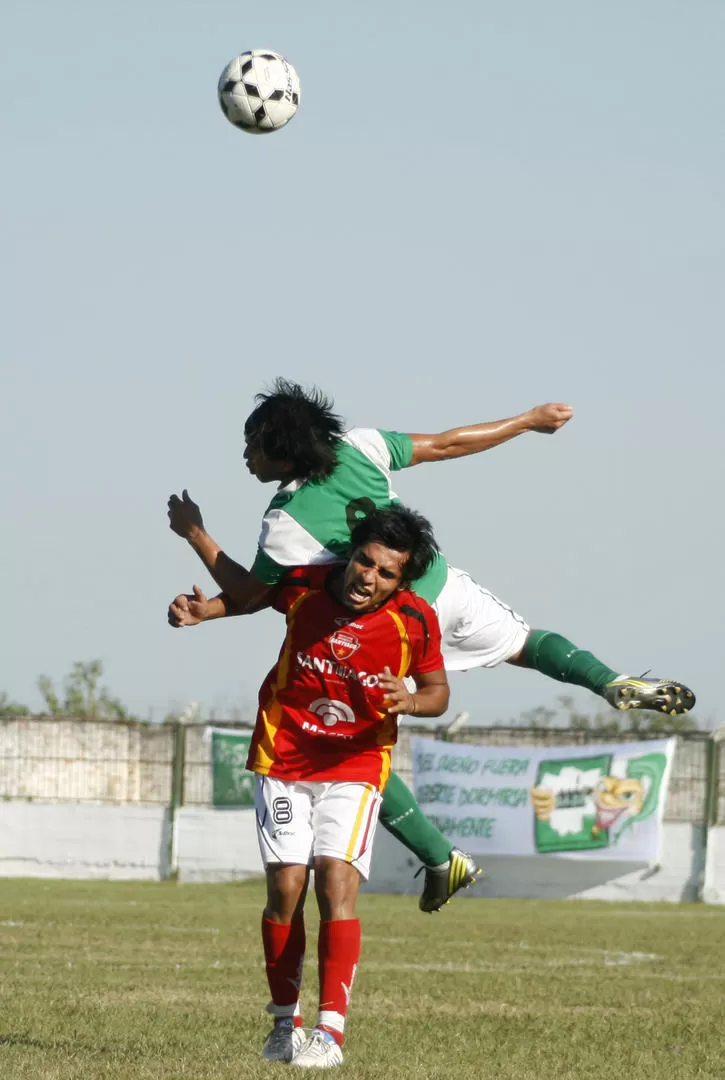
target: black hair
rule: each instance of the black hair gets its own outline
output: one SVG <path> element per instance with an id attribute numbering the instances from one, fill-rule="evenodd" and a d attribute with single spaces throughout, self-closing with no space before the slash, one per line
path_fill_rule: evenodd
<path id="1" fill-rule="evenodd" d="M 403 569 L 403 584 L 411 583 L 421 577 L 433 562 L 439 551 L 430 522 L 420 514 L 400 504 L 393 504 L 383 509 L 375 509 L 358 523 L 351 531 L 351 543 L 353 551 L 368 543 L 375 542 L 399 552 L 408 552 L 408 557 Z"/>
<path id="2" fill-rule="evenodd" d="M 245 437 L 257 439 L 265 456 L 275 462 L 290 462 L 293 466 L 291 478 L 308 481 L 323 480 L 330 476 L 335 467 L 337 459 L 337 445 L 344 431 L 344 421 L 333 411 L 335 402 L 316 387 L 305 390 L 300 384 L 278 377 L 274 382 L 270 391 L 257 394 L 255 399 L 259 404 L 245 421 Z"/>

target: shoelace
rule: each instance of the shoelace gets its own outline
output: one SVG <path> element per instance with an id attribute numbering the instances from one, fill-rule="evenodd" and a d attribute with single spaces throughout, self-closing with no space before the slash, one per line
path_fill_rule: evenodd
<path id="1" fill-rule="evenodd" d="M 316 1053 L 322 1053 L 327 1045 L 332 1045 L 334 1041 L 327 1038 L 323 1032 L 316 1031 L 311 1034 L 309 1041 L 311 1045 L 308 1047 L 308 1051 L 312 1050 Z"/>

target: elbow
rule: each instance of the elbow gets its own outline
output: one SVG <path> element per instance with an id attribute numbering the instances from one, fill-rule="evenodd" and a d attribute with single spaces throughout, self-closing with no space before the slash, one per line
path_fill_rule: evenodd
<path id="1" fill-rule="evenodd" d="M 414 447 L 410 465 L 440 462 L 458 456 L 455 444 L 439 436 L 436 439 L 418 443 Z"/>
<path id="2" fill-rule="evenodd" d="M 255 600 L 253 599 L 247 600 L 243 605 L 236 605 L 236 610 L 239 615 L 250 615 L 259 612 L 269 605 L 265 598 Z"/>
<path id="3" fill-rule="evenodd" d="M 437 709 L 431 716 L 440 717 L 446 712 L 449 706 L 450 694 L 448 687 L 446 687 L 444 692 L 441 694 Z"/>
<path id="4" fill-rule="evenodd" d="M 432 463 L 445 461 L 457 456 L 455 447 L 451 445 L 438 444 L 427 447 L 423 452 L 418 455 L 417 463 Z"/>
<path id="5" fill-rule="evenodd" d="M 255 589 L 243 588 L 237 589 L 232 593 L 230 589 L 225 592 L 228 607 L 233 609 L 233 614 L 242 615 L 248 615 L 256 613 L 270 605 L 271 593 L 271 586 L 263 586 Z"/>

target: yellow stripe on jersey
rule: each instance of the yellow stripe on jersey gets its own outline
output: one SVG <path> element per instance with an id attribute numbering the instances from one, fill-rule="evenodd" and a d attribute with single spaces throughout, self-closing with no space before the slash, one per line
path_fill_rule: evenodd
<path id="1" fill-rule="evenodd" d="M 400 636 L 401 644 L 401 657 L 398 678 L 404 678 L 408 673 L 411 660 L 411 643 L 405 625 L 399 615 L 393 609 L 387 609 L 388 613 L 391 617 L 396 625 Z"/>
<path id="2" fill-rule="evenodd" d="M 387 747 L 382 749 L 381 754 L 382 761 L 378 784 L 378 790 L 383 793 L 391 772 L 391 751 Z"/>
<path id="3" fill-rule="evenodd" d="M 282 720 L 282 709 L 276 698 L 277 692 L 285 687 L 289 676 L 292 654 L 292 631 L 299 607 L 304 601 L 316 593 L 312 591 L 300 595 L 290 607 L 287 616 L 287 634 L 278 665 L 277 680 L 272 687 L 272 694 L 266 707 L 260 711 L 264 730 L 257 746 L 254 763 L 256 772 L 267 775 L 276 760 L 274 749 L 275 742 Z"/>
<path id="4" fill-rule="evenodd" d="M 287 633 L 281 657 L 278 664 L 277 679 L 273 689 L 275 695 L 279 689 L 283 689 L 286 685 L 289 674 L 292 655 L 292 635 L 294 623 L 300 608 L 304 601 L 317 594 L 317 590 L 304 593 L 290 606 L 287 615 Z"/>
<path id="5" fill-rule="evenodd" d="M 376 741 L 379 748 L 381 759 L 381 766 L 378 783 L 379 790 L 383 792 L 391 771 L 391 756 L 396 740 L 399 719 L 398 715 L 382 714 L 382 722 L 378 729 Z"/>
<path id="6" fill-rule="evenodd" d="M 256 772 L 267 775 L 275 761 L 274 744 L 281 720 L 282 712 L 280 705 L 273 698 L 267 710 L 261 710 L 261 717 L 263 725 L 263 733 L 257 746 L 254 763 Z"/>
<path id="7" fill-rule="evenodd" d="M 346 861 L 352 861 L 363 819 L 364 811 L 374 789 L 371 785 L 366 784 L 364 793 L 361 798 L 351 838 L 346 854 Z"/>

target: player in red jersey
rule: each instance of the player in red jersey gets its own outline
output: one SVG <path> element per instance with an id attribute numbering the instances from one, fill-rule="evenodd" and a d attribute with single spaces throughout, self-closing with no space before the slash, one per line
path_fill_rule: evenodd
<path id="1" fill-rule="evenodd" d="M 379 673 L 390 667 L 401 677 L 407 674 L 415 650 L 418 674 L 439 669 L 438 649 L 431 646 L 427 609 L 412 592 L 398 593 L 383 606 L 365 610 L 365 618 L 342 613 L 340 604 L 353 611 L 346 597 L 340 594 L 343 581 L 340 565 L 330 582 L 330 566 L 310 566 L 289 573 L 271 606 L 287 614 L 287 635 L 277 664 L 267 677 L 259 694 L 260 716 L 250 750 L 248 767 L 257 774 L 283 779 L 326 781 L 342 778 L 384 788 L 390 769 L 390 754 L 397 737 L 397 719 L 383 707 L 388 683 Z"/>
<path id="2" fill-rule="evenodd" d="M 447 709 L 449 695 L 437 619 L 432 607 L 405 587 L 422 573 L 438 551 L 428 521 L 412 511 L 396 506 L 371 513 L 352 532 L 352 552 L 348 563 L 299 568 L 289 573 L 274 595 L 272 606 L 286 614 L 286 634 L 279 658 L 260 690 L 258 716 L 247 765 L 256 775 L 257 833 L 267 878 L 267 901 L 261 925 L 274 1026 L 264 1045 L 262 1057 L 304 1067 L 330 1067 L 341 1063 L 346 1011 L 360 952 L 361 932 L 355 909 L 359 883 L 367 878 L 382 792 L 389 775 L 391 751 L 397 736 L 397 717 L 403 713 L 435 718 Z M 305 935 L 303 909 L 311 866 L 315 872 L 315 888 L 321 919 L 319 937 L 320 1006 L 316 1027 L 305 1041 L 299 1002 Z M 415 681 L 414 693 L 402 681 L 409 676 Z"/>

